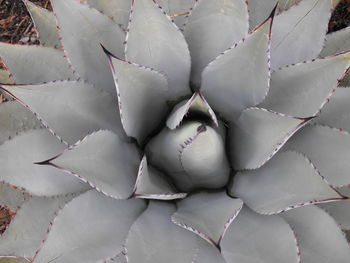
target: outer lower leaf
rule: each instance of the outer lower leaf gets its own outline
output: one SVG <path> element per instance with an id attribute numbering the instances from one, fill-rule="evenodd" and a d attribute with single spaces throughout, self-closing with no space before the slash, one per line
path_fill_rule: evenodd
<path id="1" fill-rule="evenodd" d="M 336 129 L 325 126 L 314 125 L 306 127 L 296 134 L 285 146 L 288 149 L 300 152 L 307 156 L 316 167 L 324 178 L 332 185 L 336 187 L 339 187 L 350 184 L 350 179 L 349 175 L 350 165 L 349 161 L 350 153 L 350 134 L 347 132 L 342 132 Z"/>
<path id="2" fill-rule="evenodd" d="M 257 0 L 249 0 L 248 3 L 250 28 L 253 29 L 267 18 L 271 12 L 271 11 L 277 3 L 278 1 L 277 9 L 277 13 L 280 13 L 288 9 L 292 6 L 301 1 L 302 0 L 263 0 L 265 1 Z"/>
<path id="3" fill-rule="evenodd" d="M 117 58 L 110 54 L 108 54 L 114 77 L 115 85 L 117 90 L 119 103 L 119 110 L 121 113 L 121 120 L 125 131 L 127 135 L 136 138 L 140 144 L 158 127 L 168 110 L 166 102 L 167 102 L 169 90 L 167 81 L 165 77 L 152 69 L 143 67 Z"/>
<path id="4" fill-rule="evenodd" d="M 177 203 L 177 210 L 171 217 L 174 223 L 198 235 L 210 243 L 218 247 L 220 247 L 221 242 L 229 226 L 241 210 L 243 203 L 240 199 L 235 199 L 227 196 L 226 192 L 213 193 L 201 192 L 192 195 Z"/>
<path id="5" fill-rule="evenodd" d="M 340 55 L 312 61 L 295 65 L 290 67 L 286 67 L 273 72 L 271 76 L 271 85 L 268 96 L 262 104 L 262 106 L 275 111 L 280 112 L 294 116 L 303 117 L 307 117 L 316 115 L 326 102 L 334 90 L 338 85 L 338 80 L 342 78 L 345 72 L 350 65 L 350 56 L 348 52 Z"/>
<path id="6" fill-rule="evenodd" d="M 113 94 L 115 93 L 112 76 L 110 73 L 108 62 L 100 45 L 102 44 L 115 55 L 122 58 L 124 57 L 123 43 L 125 35 L 122 29 L 113 21 L 106 16 L 84 4 L 76 0 L 51 0 L 52 6 L 60 27 L 61 40 L 65 50 L 72 64 L 82 78 L 93 84 L 101 89 Z"/>
<path id="7" fill-rule="evenodd" d="M 183 28 L 184 27 L 187 20 L 188 16 L 196 2 L 196 0 L 158 0 L 157 2 L 173 20 L 179 28 Z"/>
<path id="8" fill-rule="evenodd" d="M 237 121 L 231 125 L 230 132 L 231 137 L 230 142 L 231 158 L 235 169 L 255 169 L 260 167 L 270 159 L 287 141 L 291 136 L 307 122 L 307 119 L 304 120 L 284 115 L 258 108 L 250 108 L 245 110 Z"/>
<path id="9" fill-rule="evenodd" d="M 280 217 L 272 215 L 273 216 L 260 215 L 256 213 L 244 206 L 240 213 L 230 226 L 222 242 L 222 253 L 227 263 L 258 263 L 262 262 L 277 263 L 283 262 L 288 263 L 298 263 L 297 246 L 293 232 L 287 223 Z"/>
<path id="10" fill-rule="evenodd" d="M 191 82 L 200 88 L 202 70 L 207 66 L 206 65 L 219 55 L 219 54 L 227 49 L 247 35 L 248 31 L 248 14 L 247 5 L 244 0 L 218 0 L 214 1 L 210 0 L 202 0 L 197 2 L 190 14 L 184 30 L 184 34 L 189 45 L 192 61 L 191 78 Z"/>
<path id="11" fill-rule="evenodd" d="M 73 196 L 61 196 L 57 197 L 33 197 L 29 200 L 25 202 L 17 212 L 15 217 L 12 220 L 9 227 L 1 237 L 0 248 L 0 255 L 15 256 L 27 258 L 32 258 L 46 236 L 49 225 L 55 216 L 57 211 L 66 203 L 71 200 Z"/>
<path id="12" fill-rule="evenodd" d="M 187 44 L 181 32 L 160 7 L 154 1 L 146 0 L 133 1 L 131 21 L 129 25 L 126 41 L 126 54 L 127 60 L 155 69 L 166 75 L 168 80 L 171 97 L 179 98 L 181 96 L 189 94 L 189 78 L 191 62 Z"/>
<path id="13" fill-rule="evenodd" d="M 199 122 L 192 121 L 184 124 L 177 129 L 171 131 L 167 128 L 163 129 L 160 133 L 149 142 L 146 148 L 146 154 L 149 158 L 150 163 L 161 170 L 166 172 L 173 180 L 174 183 L 180 191 L 189 191 L 196 187 L 213 188 L 219 188 L 224 186 L 228 181 L 230 170 L 225 151 L 225 147 L 223 139 L 219 133 L 214 129 Z"/>
<path id="14" fill-rule="evenodd" d="M 0 144 L 1 144 L 8 140 L 25 131 L 37 128 L 41 126 L 39 122 L 35 116 L 29 111 L 19 103 L 15 101 L 8 101 L 4 103 L 0 103 L 0 124 L 1 122 L 0 131 Z"/>
<path id="15" fill-rule="evenodd" d="M 56 80 L 67 79 L 76 79 L 76 78 L 65 57 L 63 51 L 49 47 L 20 45 L 15 45 L 3 43 L 0 43 L 0 55 L 4 62 L 9 68 L 10 72 L 11 72 L 15 82 L 23 84 L 38 83 Z"/>
<path id="16" fill-rule="evenodd" d="M 329 213 L 336 221 L 344 231 L 346 230 L 350 230 L 350 200 L 345 200 L 341 201 L 333 202 L 321 204 L 317 205 Z"/>
<path id="17" fill-rule="evenodd" d="M 75 82 L 60 81 L 42 84 L 18 86 L 2 86 L 6 89 L 21 103 L 27 106 L 30 110 L 34 112 L 42 123 L 70 145 L 81 139 L 87 134 L 100 129 L 109 129 L 117 133 L 123 138 L 125 137 L 121 124 L 116 99 L 108 93 L 93 87 L 89 84 L 82 82 Z"/>
<path id="18" fill-rule="evenodd" d="M 350 255 L 350 249 L 345 237 L 335 222 L 334 219 L 321 209 L 315 206 L 306 206 L 283 213 L 283 216 L 291 226 L 295 232 L 300 250 L 301 262 L 312 263 L 326 263 L 330 262 L 345 263 L 349 261 Z"/>
<path id="19" fill-rule="evenodd" d="M 319 116 L 315 119 L 315 123 L 323 125 L 328 125 L 336 128 L 343 129 L 350 131 L 350 89 L 344 88 L 338 88 L 334 93 L 327 104 L 323 107 L 321 111 Z"/>
<path id="20" fill-rule="evenodd" d="M 105 130 L 101 130 L 86 137 L 71 148 L 59 155 L 49 160 L 50 163 L 65 171 L 74 175 L 82 180 L 87 182 L 93 187 L 105 194 L 114 198 L 123 199 L 130 197 L 134 186 L 140 161 L 139 153 L 135 145 L 121 141 L 115 133 Z"/>
<path id="21" fill-rule="evenodd" d="M 34 164 L 56 154 L 64 149 L 65 145 L 58 140 L 46 130 L 31 130 L 17 136 L 11 140 L 6 142 L 0 146 L 0 164 L 1 170 L 0 177 L 0 181 L 4 181 L 10 184 L 24 189 L 32 194 L 40 196 L 46 195 L 51 196 L 55 195 L 79 192 L 88 188 L 87 185 L 77 180 L 54 168 Z"/>
<path id="22" fill-rule="evenodd" d="M 108 0 L 86 0 L 87 3 L 95 8 L 100 11 L 104 13 L 110 17 L 117 23 L 121 26 L 122 29 L 126 29 L 128 24 L 129 17 L 129 13 L 131 8 L 131 0 L 112 0 L 114 1 Z"/>
<path id="23" fill-rule="evenodd" d="M 202 75 L 202 82 L 201 91 L 209 103 L 217 111 L 223 115 L 227 120 L 233 120 L 238 117 L 241 111 L 248 107 L 257 105 L 264 99 L 269 88 L 269 79 L 270 75 L 269 66 L 269 33 L 272 20 L 270 18 L 266 23 L 262 25 L 241 42 L 237 44 L 220 55 L 205 68 Z"/>
<path id="24" fill-rule="evenodd" d="M 282 152 L 277 155 L 262 167 L 256 170 L 240 172 L 235 176 L 231 192 L 235 196 L 239 197 L 252 209 L 257 212 L 263 214 L 274 214 L 294 208 L 309 204 L 343 199 L 343 197 L 326 183 L 309 161 L 303 155 L 293 152 Z"/>
<path id="25" fill-rule="evenodd" d="M 280 67 L 307 60 L 310 60 L 317 57 L 322 49 L 327 29 L 332 7 L 332 0 L 303 0 L 297 5 L 295 5 L 288 10 L 275 17 L 275 21 L 272 31 L 271 61 L 272 69 L 276 69 Z"/>
<path id="26" fill-rule="evenodd" d="M 123 251 L 123 243 L 133 222 L 145 208 L 145 202 L 136 199 L 126 200 L 116 200 L 105 196 L 93 190 L 79 196 L 65 206 L 60 212 L 54 221 L 47 238 L 32 263 L 46 263 L 52 260 L 58 263 L 94 263 L 103 258 L 107 258 Z"/>
<path id="27" fill-rule="evenodd" d="M 11 74 L 8 70 L 4 69 L 0 69 L 0 83 L 3 84 L 13 84 L 14 82 L 12 78 Z"/>
<path id="28" fill-rule="evenodd" d="M 16 187 L 4 182 L 0 182 L 0 206 L 5 206 L 10 208 L 11 209 L 16 210 L 31 196 L 23 190 L 19 189 Z"/>
<path id="29" fill-rule="evenodd" d="M 172 223 L 170 219 L 171 215 L 175 212 L 176 208 L 174 204 L 154 201 L 152 201 L 145 212 L 139 217 L 131 227 L 126 242 L 126 247 L 128 262 L 131 263 L 162 263 L 166 262 L 171 263 L 177 263 L 190 262 L 198 249 L 199 244 L 197 236 L 190 232 Z"/>
<path id="30" fill-rule="evenodd" d="M 27 0 L 23 0 L 30 14 L 36 28 L 38 32 L 38 36 L 41 44 L 45 46 L 53 47 L 58 48 L 60 44 L 56 22 L 54 14 L 48 10 L 41 7 Z"/>
<path id="31" fill-rule="evenodd" d="M 167 181 L 163 174 L 154 168 L 150 166 L 148 166 L 146 156 L 144 156 L 140 164 L 139 170 L 134 189 L 133 194 L 134 197 L 139 198 L 151 199 L 170 200 L 186 197 L 187 193 L 178 193 L 174 187 Z"/>
<path id="32" fill-rule="evenodd" d="M 217 118 L 214 112 L 203 96 L 199 93 L 194 93 L 192 97 L 188 100 L 177 104 L 172 111 L 169 116 L 166 123 L 168 128 L 173 130 L 174 129 L 178 127 L 188 113 L 195 113 L 203 115 L 203 114 L 210 118 L 215 124 L 217 126 L 219 125 L 218 122 Z"/>

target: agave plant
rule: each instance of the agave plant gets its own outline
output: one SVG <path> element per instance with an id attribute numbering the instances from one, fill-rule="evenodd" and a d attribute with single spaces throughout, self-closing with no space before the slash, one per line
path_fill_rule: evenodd
<path id="1" fill-rule="evenodd" d="M 325 0 L 280 0 L 276 7 L 276 0 L 154 0 L 51 0 L 53 12 L 41 8 L 28 1 L 24 0 L 39 34 L 41 46 L 28 46 L 0 44 L 0 55 L 9 69 L 1 73 L 1 90 L 9 99 L 0 105 L 0 215 L 5 217 L 0 243 L 0 262 L 65 263 L 109 263 L 113 262 L 148 263 L 212 263 L 300 263 L 345 263 L 350 261 L 350 248 L 345 234 L 350 228 L 350 92 L 345 77 L 350 64 L 350 27 L 326 36 L 328 21 L 337 1 Z"/>

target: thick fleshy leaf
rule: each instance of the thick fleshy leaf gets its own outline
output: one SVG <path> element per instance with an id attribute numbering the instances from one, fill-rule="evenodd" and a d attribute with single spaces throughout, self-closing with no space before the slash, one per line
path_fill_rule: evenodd
<path id="1" fill-rule="evenodd" d="M 306 127 L 297 133 L 285 146 L 285 148 L 291 150 L 299 152 L 307 156 L 323 177 L 332 185 L 336 187 L 346 186 L 350 184 L 350 175 L 349 177 L 350 165 L 349 161 L 350 155 L 350 133 L 340 131 L 337 129 L 324 126 L 313 125 Z"/>
<path id="2" fill-rule="evenodd" d="M 222 52 L 229 48 L 248 34 L 248 14 L 247 5 L 245 0 L 218 0 L 214 1 L 210 0 L 202 0 L 197 2 L 190 14 L 184 30 L 184 34 L 189 45 L 192 60 L 191 81 L 196 87 L 200 87 L 202 71 L 208 64 Z"/>
<path id="3" fill-rule="evenodd" d="M 87 3 L 101 12 L 107 15 L 113 19 L 116 23 L 120 25 L 122 29 L 126 30 L 128 23 L 129 18 L 129 14 L 131 7 L 131 0 L 112 0 L 114 1 L 108 0 L 86 0 Z"/>
<path id="4" fill-rule="evenodd" d="M 72 147 L 65 151 L 61 154 L 49 160 L 50 163 L 90 184 L 94 188 L 111 197 L 124 199 L 130 197 L 136 180 L 140 159 L 138 151 L 135 145 L 120 140 L 117 135 L 112 132 L 104 130 L 99 131 L 87 136 Z"/>
<path id="5" fill-rule="evenodd" d="M 281 262 L 288 263 L 298 263 L 298 250 L 294 235 L 292 230 L 284 220 L 278 216 L 271 216 L 261 215 L 254 212 L 247 207 L 243 207 L 241 211 L 228 229 L 226 234 L 222 242 L 222 253 L 227 263 L 258 263 L 262 262 L 277 263 Z"/>
<path id="6" fill-rule="evenodd" d="M 342 230 L 350 230 L 350 200 L 344 200 L 340 201 L 321 204 L 317 205 L 329 213 L 336 221 L 340 226 Z"/>
<path id="7" fill-rule="evenodd" d="M 256 170 L 240 172 L 235 175 L 233 185 L 230 190 L 233 195 L 242 199 L 245 204 L 255 211 L 262 214 L 274 214 L 294 208 L 314 203 L 328 202 L 334 200 L 340 200 L 344 198 L 326 183 L 312 164 L 301 154 L 294 152 L 282 152 L 277 155 L 262 167 Z"/>
<path id="8" fill-rule="evenodd" d="M 194 0 L 158 0 L 157 2 L 167 14 L 175 23 L 181 30 L 185 25 L 188 19 L 188 17 L 193 7 L 196 3 L 198 1 Z"/>
<path id="9" fill-rule="evenodd" d="M 112 77 L 106 57 L 100 45 L 102 44 L 115 55 L 121 58 L 125 57 L 123 43 L 125 37 L 125 33 L 116 23 L 106 16 L 94 9 L 76 0 L 50 0 L 60 28 L 61 41 L 68 56 L 73 66 L 81 77 L 101 89 L 110 93 L 115 94 L 115 89 Z"/>
<path id="10" fill-rule="evenodd" d="M 124 138 L 125 134 L 122 128 L 119 115 L 116 98 L 112 96 L 108 93 L 98 89 L 86 83 L 78 81 L 60 81 L 42 84 L 17 86 L 2 86 L 6 89 L 21 103 L 27 106 L 31 111 L 35 113 L 44 126 L 48 127 L 59 137 L 69 144 L 72 144 L 81 139 L 87 134 L 100 129 L 107 129 L 111 130 Z"/>
<path id="11" fill-rule="evenodd" d="M 3 84 L 13 84 L 14 82 L 13 78 L 12 78 L 11 74 L 8 70 L 4 69 L 0 69 L 0 83 Z"/>
<path id="12" fill-rule="evenodd" d="M 275 17 L 275 22 L 272 30 L 271 63 L 272 69 L 274 69 L 299 62 L 316 58 L 319 54 L 322 48 L 327 30 L 332 7 L 331 0 L 302 0 L 299 4 L 292 7 L 279 15 Z"/>
<path id="13" fill-rule="evenodd" d="M 4 181 L 10 184 L 24 189 L 32 194 L 40 196 L 47 195 L 49 196 L 79 192 L 88 188 L 88 185 L 52 167 L 37 165 L 36 163 L 48 158 L 62 151 L 66 146 L 46 130 L 31 130 L 17 136 L 11 140 L 6 142 L 0 146 L 0 164 L 1 170 L 0 177 L 0 181 Z"/>
<path id="14" fill-rule="evenodd" d="M 346 88 L 338 88 L 334 93 L 327 104 L 323 107 L 321 111 L 319 116 L 314 119 L 315 123 L 323 125 L 328 125 L 339 129 L 343 129 L 350 132 L 350 89 Z"/>
<path id="15" fill-rule="evenodd" d="M 96 191 L 92 190 L 77 197 L 65 206 L 54 220 L 47 238 L 32 263 L 46 263 L 53 260 L 58 263 L 94 263 L 103 258 L 109 257 L 123 251 L 123 244 L 128 233 L 129 229 L 132 224 L 145 208 L 145 203 L 141 200 L 134 199 L 128 200 L 117 200 L 107 197 Z"/>
<path id="16" fill-rule="evenodd" d="M 336 54 L 342 52 L 346 51 L 350 49 L 350 27 L 348 27 L 331 33 L 326 35 L 325 45 L 324 46 L 319 56 L 323 57 Z M 348 73 L 340 84 L 340 86 L 344 86 L 346 87 L 350 85 L 350 77 L 349 73 Z"/>
<path id="17" fill-rule="evenodd" d="M 166 173 L 172 178 L 174 183 L 180 191 L 186 192 L 198 187 L 211 188 L 218 188 L 222 187 L 227 183 L 230 171 L 230 168 L 227 160 L 224 141 L 219 132 L 208 126 L 199 122 L 190 121 L 182 125 L 178 129 L 172 130 L 165 128 L 149 142 L 146 148 L 146 154 L 150 163 Z"/>
<path id="18" fill-rule="evenodd" d="M 166 200 L 170 200 L 182 198 L 186 197 L 187 193 L 178 193 L 174 187 L 169 183 L 161 172 L 150 166 L 148 166 L 146 156 L 144 156 L 141 162 L 133 193 L 136 198 L 155 199 Z"/>
<path id="19" fill-rule="evenodd" d="M 129 25 L 126 41 L 126 54 L 127 60 L 155 69 L 166 75 L 169 83 L 170 96 L 176 98 L 190 93 L 189 84 L 189 78 L 191 62 L 187 44 L 181 32 L 160 7 L 154 1 L 146 0 L 133 1 L 131 21 Z"/>
<path id="20" fill-rule="evenodd" d="M 270 35 L 269 35 L 272 19 L 270 19 L 254 31 L 245 39 L 220 55 L 205 68 L 202 75 L 202 84 L 201 91 L 211 106 L 229 120 L 233 120 L 238 117 L 241 111 L 248 107 L 257 105 L 264 99 L 269 88 L 270 77 L 269 62 L 269 49 Z"/>
<path id="21" fill-rule="evenodd" d="M 218 122 L 217 118 L 214 112 L 206 101 L 204 97 L 199 93 L 195 93 L 190 99 L 177 104 L 172 111 L 169 116 L 166 123 L 168 128 L 173 130 L 174 129 L 178 127 L 188 113 L 192 113 L 203 114 L 210 118 L 214 123 L 217 127 L 219 125 Z"/>
<path id="22" fill-rule="evenodd" d="M 151 69 L 119 59 L 110 54 L 106 51 L 109 58 L 114 77 L 115 84 L 117 91 L 119 103 L 119 110 L 121 113 L 121 121 L 127 135 L 136 138 L 140 144 L 146 139 L 148 135 L 158 127 L 168 110 L 167 102 L 169 90 L 167 80 L 163 75 Z"/>
<path id="23" fill-rule="evenodd" d="M 260 167 L 270 159 L 287 141 L 291 136 L 307 122 L 307 119 L 304 120 L 284 115 L 258 108 L 250 108 L 245 110 L 236 122 L 231 124 L 230 132 L 231 136 L 230 143 L 232 162 L 235 169 L 255 169 Z"/>
<path id="24" fill-rule="evenodd" d="M 346 51 L 350 49 L 350 27 L 348 27 L 331 33 L 326 35 L 326 36 L 325 44 L 319 56 L 322 57 L 333 55 L 339 53 Z"/>
<path id="25" fill-rule="evenodd" d="M 53 47 L 57 48 L 60 47 L 60 43 L 54 14 L 50 11 L 39 6 L 27 0 L 23 0 L 30 14 L 36 28 L 38 32 L 38 36 L 41 44 L 45 46 Z"/>
<path id="26" fill-rule="evenodd" d="M 25 131 L 38 128 L 42 125 L 40 123 L 37 119 L 30 111 L 16 101 L 8 101 L 4 103 L 0 103 L 0 144 L 1 144 L 8 140 Z"/>
<path id="27" fill-rule="evenodd" d="M 8 67 L 16 83 L 24 84 L 39 83 L 56 80 L 74 79 L 78 78 L 74 74 L 62 50 L 55 49 L 50 47 L 46 47 L 31 45 L 32 46 L 24 45 L 15 45 L 3 43 L 0 43 L 0 56 Z"/>
<path id="28" fill-rule="evenodd" d="M 31 196 L 23 190 L 11 185 L 6 183 L 2 181 L 1 183 L 0 181 L 0 206 L 5 206 L 10 208 L 16 210 Z"/>
<path id="29" fill-rule="evenodd" d="M 192 260 L 198 248 L 198 237 L 192 233 L 172 223 L 170 217 L 175 212 L 176 208 L 174 204 L 156 201 L 152 201 L 146 210 L 135 222 L 131 227 L 126 242 L 126 247 L 128 262 L 131 263 L 165 263 L 175 263 L 194 262 Z"/>
<path id="30" fill-rule="evenodd" d="M 9 227 L 1 237 L 0 248 L 0 255 L 15 256 L 27 258 L 32 258 L 37 250 L 41 245 L 42 241 L 46 238 L 48 228 L 50 223 L 56 215 L 57 211 L 73 198 L 73 196 L 62 196 L 58 197 L 33 197 L 29 200 L 25 202 L 17 212 Z"/>
<path id="31" fill-rule="evenodd" d="M 271 76 L 271 86 L 268 94 L 261 106 L 279 112 L 300 117 L 307 117 L 316 115 L 326 102 L 338 85 L 338 81 L 343 77 L 345 72 L 350 65 L 350 53 L 345 53 L 340 55 L 330 57 L 323 59 L 319 59 L 283 68 L 273 72 Z"/>
<path id="32" fill-rule="evenodd" d="M 244 203 L 239 199 L 230 198 L 225 192 L 212 193 L 206 192 L 199 192 L 201 193 L 196 193 L 182 200 L 177 203 L 177 211 L 173 214 L 171 218 L 174 223 L 198 235 L 208 242 L 216 246 L 220 247 L 220 244 L 228 228 L 240 211 Z"/>
<path id="33" fill-rule="evenodd" d="M 344 263 L 349 262 L 350 254 L 350 247 L 344 235 L 332 217 L 321 209 L 315 206 L 306 206 L 283 213 L 283 216 L 293 229 L 296 235 L 300 249 L 301 262 L 312 263 L 327 263 L 331 262 Z"/>

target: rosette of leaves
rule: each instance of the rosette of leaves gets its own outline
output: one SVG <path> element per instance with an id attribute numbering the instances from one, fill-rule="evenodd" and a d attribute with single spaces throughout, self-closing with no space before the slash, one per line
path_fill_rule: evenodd
<path id="1" fill-rule="evenodd" d="M 24 0 L 40 36 L 41 46 L 23 46 L 0 43 L 0 55 L 10 70 L 2 73 L 2 91 L 10 100 L 0 105 L 0 202 L 6 228 L 0 239 L 0 262 L 65 263 L 108 263 L 112 262 L 149 263 L 177 262 L 304 263 L 349 262 L 350 251 L 345 232 L 350 230 L 350 91 L 344 78 L 350 64 L 350 28 L 326 36 L 327 25 L 336 1 L 326 0 L 278 1 L 245 0 L 112 0 L 51 0 L 53 13 Z"/>

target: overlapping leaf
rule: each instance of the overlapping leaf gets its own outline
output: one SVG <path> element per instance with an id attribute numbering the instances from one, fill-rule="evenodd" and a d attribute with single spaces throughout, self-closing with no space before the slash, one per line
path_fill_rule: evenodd
<path id="1" fill-rule="evenodd" d="M 169 182 L 162 173 L 151 166 L 148 165 L 147 160 L 145 155 L 141 162 L 139 169 L 138 175 L 133 192 L 133 196 L 137 198 L 154 199 L 167 200 L 171 200 L 186 197 L 187 193 L 178 193 L 176 190 Z"/>
<path id="2" fill-rule="evenodd" d="M 261 168 L 255 170 L 236 173 L 231 191 L 232 194 L 242 199 L 245 204 L 255 211 L 262 214 L 272 214 L 309 204 L 343 199 L 343 197 L 326 183 L 312 164 L 302 155 L 294 152 L 283 152 L 278 154 Z"/>
<path id="3" fill-rule="evenodd" d="M 327 31 L 327 27 L 331 12 L 332 6 L 332 1 L 328 0 L 302 0 L 299 4 L 292 7 L 279 15 L 275 17 L 275 22 L 272 30 L 271 63 L 272 69 L 277 69 L 284 66 L 316 58 L 323 47 L 324 39 Z"/>
<path id="4" fill-rule="evenodd" d="M 304 120 L 284 115 L 258 108 L 250 108 L 245 110 L 236 122 L 231 124 L 230 131 L 231 157 L 233 166 L 237 169 L 255 169 L 260 167 L 270 159 L 287 141 L 291 136 L 307 122 L 307 119 Z"/>
<path id="5" fill-rule="evenodd" d="M 40 196 L 48 196 L 79 192 L 88 188 L 88 185 L 52 167 L 44 166 L 36 164 L 36 163 L 44 160 L 51 156 L 56 155 L 64 149 L 66 146 L 46 130 L 30 130 L 13 138 L 12 140 L 6 142 L 0 146 L 0 167 L 1 165 L 0 181 L 4 181 L 10 184 L 24 189 L 32 194 Z"/>
<path id="6" fill-rule="evenodd" d="M 45 239 L 50 222 L 54 219 L 56 212 L 74 197 L 72 196 L 61 196 L 57 197 L 33 197 L 29 200 L 25 202 L 17 212 L 9 227 L 1 237 L 0 248 L 0 253 L 1 255 L 22 257 L 30 259 L 34 257 L 36 251 L 41 246 L 41 242 Z"/>
<path id="7" fill-rule="evenodd" d="M 119 199 L 125 199 L 131 196 L 134 185 L 136 180 L 140 159 L 138 151 L 135 145 L 121 141 L 115 133 L 103 129 L 88 136 L 66 151 L 50 160 L 50 163 L 59 168 L 78 177 L 106 195 Z"/>
<path id="8" fill-rule="evenodd" d="M 119 59 L 110 54 L 106 51 L 109 57 L 114 77 L 115 85 L 117 90 L 119 103 L 119 110 L 121 113 L 121 120 L 126 134 L 137 139 L 137 141 L 141 144 L 149 134 L 157 128 L 167 112 L 168 108 L 166 103 L 169 97 L 168 83 L 165 77 L 161 74 L 151 69 Z"/>
<path id="9" fill-rule="evenodd" d="M 75 0 L 51 0 L 52 6 L 57 19 L 60 30 L 61 41 L 68 56 L 73 66 L 82 78 L 99 88 L 110 93 L 114 94 L 115 90 L 113 84 L 113 80 L 106 57 L 100 45 L 102 44 L 115 55 L 121 58 L 125 57 L 123 43 L 125 37 L 125 33 L 116 23 L 106 16 L 84 4 Z"/>
<path id="10" fill-rule="evenodd" d="M 291 210 L 283 214 L 283 216 L 293 229 L 296 235 L 300 249 L 301 262 L 310 262 L 325 263 L 332 262 L 347 263 L 350 257 L 350 250 L 349 245 L 344 235 L 339 228 L 333 218 L 321 209 L 315 206 L 308 206 L 297 209 Z"/>
<path id="11" fill-rule="evenodd" d="M 4 43 L 0 43 L 0 55 L 4 62 L 8 67 L 14 79 L 15 83 L 22 84 L 40 83 L 49 81 L 67 79 L 75 79 L 77 78 L 70 67 L 67 60 L 64 56 L 63 51 L 50 47 L 18 45 L 12 45 Z"/>
<path id="12" fill-rule="evenodd" d="M 316 115 L 331 95 L 334 90 L 338 85 L 338 81 L 343 77 L 345 72 L 350 65 L 350 56 L 348 52 L 340 55 L 330 57 L 323 59 L 319 59 L 304 63 L 299 64 L 274 71 L 271 76 L 271 87 L 267 97 L 261 106 L 279 112 L 299 117 L 308 117 Z"/>
<path id="13" fill-rule="evenodd" d="M 235 199 L 230 197 L 224 192 L 215 193 L 201 192 L 192 195 L 183 200 L 182 200 L 177 203 L 177 210 L 171 217 L 174 223 L 184 228 L 193 232 L 201 237 L 208 242 L 220 248 L 221 241 L 230 225 L 240 211 L 244 203 L 239 199 Z"/>
<path id="14" fill-rule="evenodd" d="M 228 120 L 235 120 L 239 115 L 241 111 L 248 107 L 257 105 L 264 99 L 269 88 L 269 80 L 270 72 L 268 63 L 269 57 L 269 33 L 272 20 L 270 19 L 258 28 L 245 39 L 231 48 L 227 50 L 210 63 L 204 70 L 202 76 L 202 82 L 201 91 L 211 106 Z"/>
<path id="15" fill-rule="evenodd" d="M 296 134 L 286 145 L 286 149 L 288 149 L 300 152 L 307 156 L 315 166 L 323 177 L 332 185 L 338 187 L 349 185 L 350 181 L 349 173 L 350 167 L 349 159 L 350 155 L 350 134 L 347 132 L 342 132 L 336 129 L 325 126 L 313 125 L 307 127 Z"/>
<path id="16" fill-rule="evenodd" d="M 1 122 L 0 131 L 0 144 L 1 144 L 19 134 L 28 130 L 39 128 L 41 125 L 35 116 L 27 109 L 19 103 L 15 101 L 9 101 L 0 104 L 0 124 Z"/>
<path id="17" fill-rule="evenodd" d="M 261 262 L 278 263 L 282 262 L 295 263 L 299 262 L 297 253 L 298 253 L 297 246 L 293 232 L 289 225 L 284 220 L 277 216 L 273 216 L 259 215 L 248 208 L 244 206 L 241 211 L 228 229 L 225 236 L 222 241 L 222 253 L 227 263 L 234 263 L 238 262 L 243 263 L 252 263 Z"/>
<path id="18" fill-rule="evenodd" d="M 54 14 L 48 10 L 41 7 L 27 0 L 22 0 L 26 5 L 27 9 L 29 12 L 33 21 L 38 32 L 38 36 L 41 44 L 45 46 L 59 48 L 60 46 L 60 42 Z"/>
<path id="19" fill-rule="evenodd" d="M 186 95 L 190 93 L 189 84 L 190 67 L 191 65 L 190 56 L 187 44 L 181 32 L 164 12 L 154 1 L 144 0 L 133 1 L 131 21 L 129 25 L 126 41 L 126 56 L 127 60 L 152 68 L 163 73 L 167 76 L 171 96 L 177 98 Z"/>
<path id="20" fill-rule="evenodd" d="M 222 52 L 229 48 L 248 34 L 248 12 L 246 2 L 243 0 L 218 0 L 214 1 L 210 0 L 202 0 L 197 2 L 190 14 L 184 28 L 184 34 L 189 45 L 192 61 L 191 78 L 191 82 L 199 88 L 201 83 L 201 74 L 206 65 L 219 55 Z"/>
<path id="21" fill-rule="evenodd" d="M 72 144 L 81 139 L 87 134 L 100 129 L 109 129 L 117 133 L 121 138 L 125 138 L 125 134 L 122 128 L 119 115 L 116 98 L 112 96 L 108 93 L 93 87 L 89 84 L 79 81 L 59 81 L 42 84 L 17 86 L 7 86 L 3 85 L 13 96 L 23 104 L 28 106 L 37 116 L 43 124 L 51 129 L 57 136 L 61 138 L 69 144 Z"/>
<path id="22" fill-rule="evenodd" d="M 98 260 L 105 259 L 123 251 L 123 244 L 125 239 L 132 224 L 145 208 L 145 203 L 141 200 L 134 199 L 130 200 L 116 200 L 105 196 L 94 190 L 92 190 L 74 199 L 63 208 L 55 219 L 48 235 L 44 243 L 33 260 L 33 263 L 46 263 L 53 260 L 60 263 L 98 262 Z M 76 215 L 79 211 L 79 216 Z"/>

